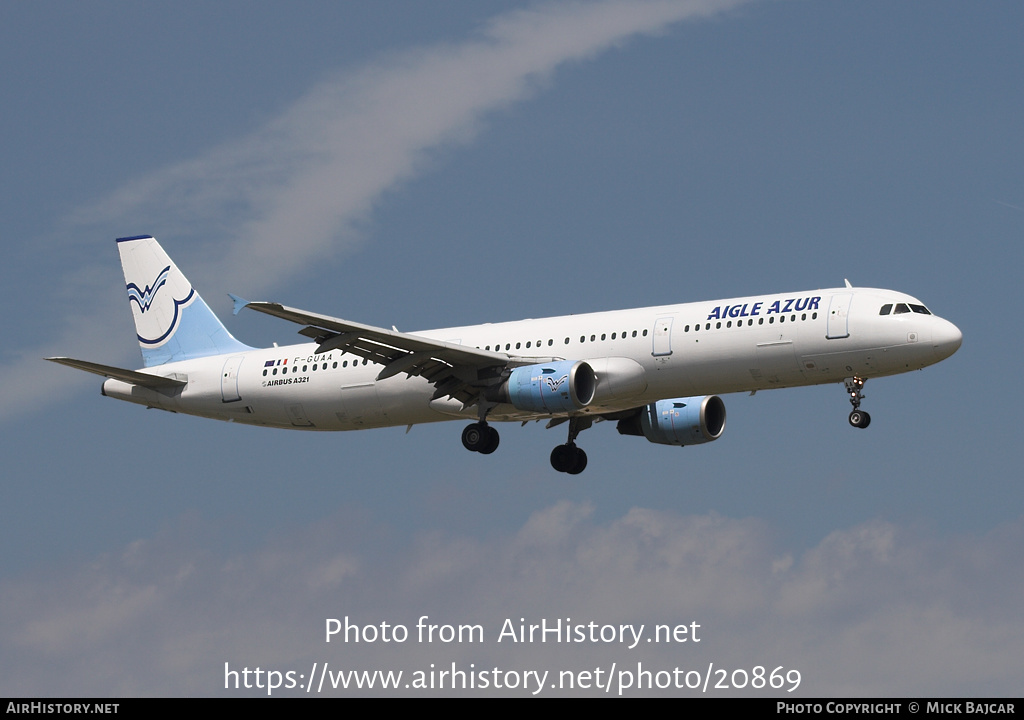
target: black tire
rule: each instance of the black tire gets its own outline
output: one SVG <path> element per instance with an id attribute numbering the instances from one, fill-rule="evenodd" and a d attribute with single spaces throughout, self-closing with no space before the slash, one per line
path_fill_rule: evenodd
<path id="1" fill-rule="evenodd" d="M 849 414 L 849 422 L 851 426 L 863 429 L 867 427 L 870 423 L 870 415 L 864 411 L 854 410 Z"/>
<path id="2" fill-rule="evenodd" d="M 557 446 L 552 451 L 550 457 L 550 461 L 553 468 L 559 472 L 567 472 L 572 468 L 575 455 L 573 454 L 574 446 L 566 444 Z"/>
<path id="3" fill-rule="evenodd" d="M 480 452 L 481 448 L 485 447 L 489 436 L 488 431 L 490 428 L 484 423 L 477 422 L 469 425 L 464 428 L 462 435 L 462 442 L 465 448 L 473 452 Z"/>
<path id="4" fill-rule="evenodd" d="M 478 451 L 482 454 L 491 454 L 499 447 L 500 437 L 498 431 L 494 428 L 487 425 L 486 441 Z"/>
<path id="5" fill-rule="evenodd" d="M 566 472 L 571 475 L 577 475 L 583 472 L 587 465 L 588 459 L 586 454 L 581 448 L 575 448 L 573 466 Z"/>

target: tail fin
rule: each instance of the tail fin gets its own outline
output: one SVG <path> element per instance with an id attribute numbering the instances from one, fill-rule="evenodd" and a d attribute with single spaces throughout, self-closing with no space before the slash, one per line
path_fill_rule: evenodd
<path id="1" fill-rule="evenodd" d="M 117 239 L 128 297 L 145 366 L 149 367 L 186 359 L 244 351 L 252 349 L 236 340 L 221 323 L 152 235 Z"/>

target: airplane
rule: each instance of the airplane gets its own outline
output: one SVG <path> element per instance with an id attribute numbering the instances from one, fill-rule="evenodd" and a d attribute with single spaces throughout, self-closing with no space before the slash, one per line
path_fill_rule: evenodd
<path id="1" fill-rule="evenodd" d="M 698 445 L 718 439 L 724 433 L 726 413 L 722 394 L 842 382 L 852 405 L 849 425 L 866 429 L 871 417 L 860 409 L 866 379 L 918 370 L 951 356 L 962 344 L 961 330 L 907 294 L 883 289 L 844 287 L 449 328 L 409 333 L 367 325 L 266 302 L 250 302 L 232 294 L 235 315 L 244 307 L 298 324 L 308 343 L 257 349 L 235 340 L 152 235 L 116 239 L 144 366 L 131 370 L 63 357 L 48 360 L 106 377 L 101 394 L 152 408 L 253 425 L 304 430 L 343 431 L 469 418 L 461 439 L 467 450 L 489 455 L 499 447 L 499 434 L 490 421 L 547 421 L 548 428 L 567 422 L 568 438 L 551 452 L 550 465 L 559 472 L 578 475 L 587 465 L 587 454 L 575 444 L 578 435 L 598 421 L 614 421 L 619 433 L 670 446 Z"/>

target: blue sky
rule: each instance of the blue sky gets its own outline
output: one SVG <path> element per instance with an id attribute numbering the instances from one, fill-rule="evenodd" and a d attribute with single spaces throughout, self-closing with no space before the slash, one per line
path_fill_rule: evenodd
<path id="1" fill-rule="evenodd" d="M 1 692 L 20 695 L 223 694 L 223 663 L 297 670 L 324 661 L 359 669 L 406 668 L 456 661 L 564 670 L 640 660 L 653 665 L 784 666 L 802 670 L 804 695 L 1019 694 L 1023 529 L 1017 371 L 1023 347 L 1013 321 L 1024 228 L 1020 8 L 1014 3 L 622 2 L 303 3 L 5 3 L 0 12 L 3 77 L 0 298 L 5 306 L 0 446 L 5 463 L 0 584 Z M 551 472 L 546 455 L 564 436 L 539 425 L 504 427 L 500 451 L 486 458 L 462 450 L 459 423 L 343 434 L 273 432 L 154 412 L 99 397 L 97 379 L 40 361 L 58 353 L 123 366 L 139 364 L 113 238 L 146 233 L 156 235 L 237 338 L 253 345 L 295 342 L 294 327 L 251 312 L 231 318 L 228 292 L 405 330 L 832 286 L 850 282 L 907 291 L 962 328 L 962 350 L 938 367 L 866 384 L 871 429 L 854 432 L 840 385 L 727 397 L 728 429 L 716 444 L 683 449 L 658 447 L 598 425 L 579 437 L 591 463 L 576 479 Z M 604 622 L 701 622 L 708 632 L 699 649 L 520 646 L 339 646 L 322 642 L 325 617 L 413 623 L 421 614 L 498 629 L 505 618 L 570 617 Z"/>

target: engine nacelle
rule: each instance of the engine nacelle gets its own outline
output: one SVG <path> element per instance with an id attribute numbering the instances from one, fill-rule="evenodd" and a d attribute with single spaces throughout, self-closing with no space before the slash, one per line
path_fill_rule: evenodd
<path id="1" fill-rule="evenodd" d="M 725 404 L 719 396 L 706 396 L 660 400 L 641 408 L 637 414 L 618 420 L 617 429 L 622 434 L 643 436 L 653 443 L 682 446 L 700 444 L 718 439 L 724 431 L 726 416 Z"/>
<path id="2" fill-rule="evenodd" d="M 625 357 L 609 357 L 585 360 L 595 372 L 597 383 L 593 402 L 599 405 L 606 403 L 613 403 L 621 407 L 623 402 L 646 391 L 648 385 L 644 368 L 636 360 Z"/>
<path id="3" fill-rule="evenodd" d="M 556 361 L 515 368 L 499 392 L 499 400 L 511 404 L 519 410 L 552 414 L 576 411 L 590 404 L 594 397 L 596 386 L 596 376 L 590 365 L 582 361 Z"/>

